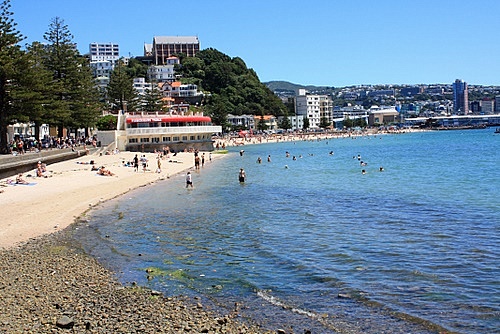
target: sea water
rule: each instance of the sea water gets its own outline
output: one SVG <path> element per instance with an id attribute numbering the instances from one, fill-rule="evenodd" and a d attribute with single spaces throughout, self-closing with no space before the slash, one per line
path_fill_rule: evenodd
<path id="1" fill-rule="evenodd" d="M 314 333 L 432 333 L 446 330 L 461 333 L 499 333 L 500 297 L 500 172 L 500 135 L 495 135 L 491 129 L 426 132 L 251 145 L 230 148 L 226 157 L 206 163 L 200 171 L 193 171 L 194 189 L 186 189 L 183 174 L 149 187 L 139 189 L 102 205 L 75 228 L 75 236 L 87 250 L 116 272 L 119 279 L 126 284 L 133 282 L 173 295 L 200 296 L 208 304 L 225 312 L 234 311 L 242 320 L 251 319 L 268 329 L 282 328 L 299 334 L 309 329 Z M 239 168 L 244 168 L 247 176 L 245 183 L 238 183 Z"/>

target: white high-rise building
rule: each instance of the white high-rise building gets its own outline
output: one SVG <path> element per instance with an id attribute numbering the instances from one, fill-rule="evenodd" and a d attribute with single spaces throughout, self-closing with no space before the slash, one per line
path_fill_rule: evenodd
<path id="1" fill-rule="evenodd" d="M 310 128 L 319 128 L 319 126 L 323 117 L 329 122 L 333 121 L 332 120 L 333 108 L 333 102 L 331 96 L 327 95 L 322 95 L 308 94 L 305 90 L 301 89 L 299 91 L 299 95 L 296 96 L 296 114 L 304 116 L 308 119 Z"/>
<path id="2" fill-rule="evenodd" d="M 97 78 L 99 86 L 106 86 L 109 81 L 110 76 L 113 69 L 119 59 L 119 48 L 118 44 L 112 43 L 92 43 L 89 45 L 90 59 L 90 66 L 93 72 L 94 77 Z"/>
<path id="3" fill-rule="evenodd" d="M 90 62 L 97 61 L 111 61 L 114 65 L 119 58 L 119 48 L 118 44 L 112 43 L 91 43 L 89 47 L 90 55 Z"/>

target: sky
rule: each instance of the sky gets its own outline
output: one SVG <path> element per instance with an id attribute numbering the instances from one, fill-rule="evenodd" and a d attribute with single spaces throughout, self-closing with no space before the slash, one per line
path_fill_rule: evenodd
<path id="1" fill-rule="evenodd" d="M 198 36 L 202 49 L 213 48 L 232 57 L 239 57 L 256 72 L 262 82 L 281 80 L 303 85 L 342 87 L 373 84 L 450 84 L 458 78 L 472 85 L 500 85 L 500 0 L 321 0 L 309 1 L 287 0 L 204 0 L 170 1 L 149 0 L 145 1 L 115 0 L 10 0 L 11 10 L 18 30 L 27 38 L 21 43 L 44 42 L 43 36 L 55 16 L 62 19 L 72 34 L 81 54 L 89 53 L 89 43 L 119 43 L 120 56 L 142 56 L 144 43 L 152 43 L 153 36 Z"/>

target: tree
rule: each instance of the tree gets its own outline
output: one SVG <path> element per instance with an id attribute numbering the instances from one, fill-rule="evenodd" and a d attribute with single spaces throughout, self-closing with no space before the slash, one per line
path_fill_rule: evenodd
<path id="1" fill-rule="evenodd" d="M 48 31 L 44 34 L 44 38 L 48 43 L 46 47 L 45 67 L 52 73 L 54 82 L 52 101 L 50 107 L 52 116 L 49 123 L 57 127 L 59 137 L 63 137 L 63 130 L 66 126 L 71 124 L 71 118 L 77 101 L 80 96 L 78 90 L 80 83 L 78 79 L 81 65 L 78 52 L 73 41 L 73 36 L 61 18 L 56 17 L 51 20 Z"/>
<path id="2" fill-rule="evenodd" d="M 45 55 L 44 46 L 37 41 L 26 47 L 27 51 L 25 55 L 20 61 L 18 70 L 16 72 L 16 81 L 18 89 L 14 90 L 14 104 L 19 113 L 18 120 L 26 123 L 33 122 L 35 130 L 34 137 L 40 140 L 40 128 L 50 117 L 50 112 L 48 107 L 51 103 L 50 97 L 53 90 L 53 84 L 52 73 L 46 69 L 43 63 Z"/>
<path id="3" fill-rule="evenodd" d="M 182 60 L 182 64 L 174 67 L 176 73 L 182 74 L 181 82 L 187 84 L 196 84 L 199 89 L 204 89 L 202 83 L 205 77 L 204 62 L 200 58 L 196 57 L 187 57 Z"/>
<path id="4" fill-rule="evenodd" d="M 353 126 L 363 127 L 361 128 L 363 128 L 367 126 L 367 123 L 365 119 L 363 118 L 358 118 L 354 121 Z"/>
<path id="5" fill-rule="evenodd" d="M 325 129 L 331 125 L 331 124 L 325 116 L 322 116 L 320 120 L 320 122 L 319 127 L 323 129 Z"/>
<path id="6" fill-rule="evenodd" d="M 51 88 L 49 108 L 51 114 L 46 123 L 57 126 L 58 136 L 62 137 L 64 128 L 85 128 L 87 136 L 89 126 L 94 126 L 100 113 L 101 109 L 98 103 L 99 99 L 99 91 L 95 84 L 88 61 L 79 55 L 71 33 L 62 18 L 56 17 L 51 20 L 48 30 L 44 35 L 44 39 L 49 43 L 42 48 L 45 52 L 44 59 L 45 66 L 52 74 L 53 81 Z"/>
<path id="7" fill-rule="evenodd" d="M 117 117 L 113 115 L 108 115 L 101 117 L 97 122 L 96 127 L 97 125 L 98 130 L 104 131 L 109 130 L 116 130 L 117 128 Z"/>
<path id="8" fill-rule="evenodd" d="M 306 115 L 303 120 L 303 130 L 305 130 L 309 129 L 310 125 L 310 122 L 308 118 L 307 117 Z"/>
<path id="9" fill-rule="evenodd" d="M 268 125 L 265 123 L 264 114 L 262 113 L 259 118 L 259 120 L 257 124 L 257 130 L 262 131 L 264 131 L 268 129 Z"/>
<path id="10" fill-rule="evenodd" d="M 219 125 L 225 125 L 227 122 L 228 107 L 229 103 L 224 97 L 216 94 L 213 94 L 209 100 L 210 103 L 205 107 L 213 123 Z"/>
<path id="11" fill-rule="evenodd" d="M 73 88 L 73 99 L 71 107 L 71 116 L 69 124 L 75 129 L 84 128 L 85 130 L 85 136 L 89 136 L 89 128 L 94 126 L 102 112 L 102 104 L 99 103 L 99 91 L 95 83 L 89 64 L 85 58 L 77 58 L 80 64 L 77 69 L 73 77 L 69 78 Z"/>
<path id="12" fill-rule="evenodd" d="M 149 112 L 155 112 L 161 110 L 163 106 L 163 100 L 162 102 L 163 95 L 159 88 L 157 83 L 153 82 L 151 84 L 151 89 L 147 89 L 144 96 L 142 96 L 142 110 Z"/>
<path id="13" fill-rule="evenodd" d="M 279 127 L 284 130 L 288 130 L 292 128 L 292 125 L 287 113 L 286 112 L 281 121 Z"/>
<path id="14" fill-rule="evenodd" d="M 117 65 L 111 73 L 110 80 L 107 89 L 107 94 L 109 101 L 114 107 L 113 109 L 126 110 L 136 110 L 136 106 L 138 97 L 137 93 L 133 86 L 133 79 L 128 75 L 124 69 L 123 61 L 119 60 Z"/>
<path id="15" fill-rule="evenodd" d="M 141 77 L 147 77 L 148 71 L 148 66 L 139 60 L 135 58 L 130 58 L 128 64 L 124 69 L 128 76 L 132 78 Z"/>
<path id="16" fill-rule="evenodd" d="M 353 119 L 352 121 L 348 116 L 343 122 L 343 126 L 346 128 L 352 128 L 354 125 Z"/>
<path id="17" fill-rule="evenodd" d="M 0 96 L 0 150 L 3 154 L 8 152 L 7 130 L 8 125 L 12 124 L 16 119 L 16 110 L 13 101 L 13 95 L 15 90 L 19 87 L 14 80 L 18 66 L 24 55 L 18 44 L 23 40 L 23 37 L 16 28 L 16 24 L 12 18 L 13 13 L 10 10 L 10 0 L 4 0 L 0 5 Z"/>

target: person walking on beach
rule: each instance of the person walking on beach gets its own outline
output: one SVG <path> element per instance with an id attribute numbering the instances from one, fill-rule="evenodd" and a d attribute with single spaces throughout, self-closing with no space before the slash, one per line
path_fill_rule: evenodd
<path id="1" fill-rule="evenodd" d="M 147 159 L 145 155 L 142 155 L 140 159 L 142 164 L 143 170 L 143 172 L 146 172 L 148 159 Z"/>
<path id="2" fill-rule="evenodd" d="M 186 177 L 186 187 L 187 189 L 190 185 L 190 187 L 193 188 L 192 176 L 190 172 L 187 172 Z"/>
<path id="3" fill-rule="evenodd" d="M 135 172 L 138 172 L 139 164 L 139 159 L 137 153 L 133 159 L 134 169 Z"/>
<path id="4" fill-rule="evenodd" d="M 244 183 L 245 181 L 246 174 L 243 168 L 240 168 L 239 175 L 239 181 L 240 183 Z"/>
<path id="5" fill-rule="evenodd" d="M 161 158 L 159 155 L 157 158 L 157 173 L 161 173 Z"/>

